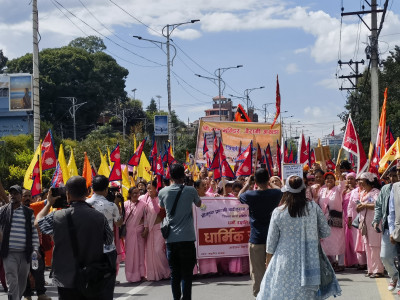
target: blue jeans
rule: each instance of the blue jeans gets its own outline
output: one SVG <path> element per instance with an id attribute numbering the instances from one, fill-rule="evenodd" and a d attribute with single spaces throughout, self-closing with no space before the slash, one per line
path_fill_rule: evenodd
<path id="1" fill-rule="evenodd" d="M 192 281 L 193 275 L 193 271 L 196 261 L 196 251 L 194 242 L 178 242 L 174 243 L 166 243 L 167 253 L 167 257 L 169 265 L 171 272 L 171 285 L 173 297 L 174 300 L 190 300 L 191 298 Z"/>
<path id="2" fill-rule="evenodd" d="M 399 274 L 399 273 L 395 266 L 394 261 L 397 255 L 396 246 L 397 245 L 393 245 L 390 241 L 390 235 L 388 230 L 387 229 L 382 233 L 381 248 L 380 257 L 384 266 L 392 280 L 398 280 Z"/>

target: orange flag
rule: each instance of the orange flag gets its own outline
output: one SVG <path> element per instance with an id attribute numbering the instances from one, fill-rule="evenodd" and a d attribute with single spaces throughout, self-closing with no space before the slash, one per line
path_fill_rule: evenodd
<path id="1" fill-rule="evenodd" d="M 92 183 L 92 169 L 86 152 L 84 152 L 84 163 L 83 167 L 82 176 L 86 179 L 86 183 L 87 187 L 90 187 Z"/>
<path id="2" fill-rule="evenodd" d="M 281 101 L 280 90 L 278 76 L 277 74 L 276 89 L 276 114 L 273 123 L 271 125 L 271 130 L 275 124 L 280 113 Z"/>
<path id="3" fill-rule="evenodd" d="M 380 120 L 378 128 L 376 143 L 375 142 L 376 145 L 378 156 L 381 159 L 385 154 L 385 147 L 386 135 L 385 137 L 386 131 L 386 114 L 387 94 L 388 88 L 386 88 L 384 94 L 384 100 L 381 113 Z"/>

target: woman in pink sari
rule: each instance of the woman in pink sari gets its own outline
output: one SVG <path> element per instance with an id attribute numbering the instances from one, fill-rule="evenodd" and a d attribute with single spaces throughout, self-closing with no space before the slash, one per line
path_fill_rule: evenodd
<path id="1" fill-rule="evenodd" d="M 348 222 L 348 208 L 350 201 L 350 199 L 352 192 L 356 186 L 356 174 L 353 172 L 346 175 L 346 179 L 347 183 L 346 188 L 343 193 L 343 218 L 345 229 L 345 267 L 356 266 L 358 262 L 357 256 L 355 250 L 355 240 L 353 236 L 352 229 L 358 230 L 353 227 L 351 222 Z M 351 214 L 350 218 L 353 216 Z"/>
<path id="2" fill-rule="evenodd" d="M 327 219 L 331 228 L 331 234 L 326 238 L 321 240 L 321 246 L 331 262 L 336 272 L 344 271 L 345 238 L 344 231 L 343 212 L 342 201 L 343 191 L 345 187 L 345 181 L 341 180 L 338 186 L 335 185 L 335 174 L 331 172 L 324 173 L 325 185 L 319 189 L 319 196 L 318 203 Z M 342 226 L 332 226 L 334 225 L 329 223 L 330 215 L 341 215 L 342 219 Z M 338 261 L 336 261 L 336 256 L 338 256 Z"/>
<path id="3" fill-rule="evenodd" d="M 365 221 L 366 229 L 366 234 L 362 236 L 363 240 L 367 259 L 368 272 L 366 276 L 373 278 L 383 277 L 384 267 L 380 258 L 380 253 L 382 233 L 379 233 L 371 226 L 374 216 L 375 203 L 378 197 L 380 185 L 375 174 L 368 172 L 361 173 L 359 185 L 363 187 L 363 190 L 360 195 L 360 204 L 357 205 L 357 210 L 360 214 L 360 223 Z"/>
<path id="4" fill-rule="evenodd" d="M 145 227 L 145 235 L 147 235 L 145 247 L 145 254 L 146 276 L 147 280 L 152 281 L 157 281 L 162 279 L 166 279 L 170 277 L 170 271 L 165 250 L 165 241 L 161 233 L 160 224 L 163 219 L 159 216 L 160 210 L 159 203 L 159 199 L 157 195 L 157 181 L 155 180 L 147 184 L 147 193 L 139 198 L 142 201 L 146 203 L 144 227 Z"/>
<path id="5" fill-rule="evenodd" d="M 129 189 L 128 196 L 128 201 L 124 202 L 125 210 L 125 217 L 124 224 L 126 224 L 125 251 L 125 272 L 127 281 L 132 282 L 137 282 L 142 280 L 145 276 L 144 251 L 145 241 L 143 237 L 144 235 L 144 217 L 146 204 L 139 200 L 139 190 L 136 186 Z"/>

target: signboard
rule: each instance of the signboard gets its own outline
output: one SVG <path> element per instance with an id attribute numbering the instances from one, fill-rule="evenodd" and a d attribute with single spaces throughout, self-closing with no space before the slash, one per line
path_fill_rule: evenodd
<path id="1" fill-rule="evenodd" d="M 233 165 L 238 154 L 239 146 L 242 152 L 249 144 L 252 139 L 253 141 L 253 150 L 257 148 L 257 142 L 263 150 L 270 144 L 273 157 L 276 161 L 276 142 L 281 139 L 281 129 L 280 124 L 275 124 L 271 130 L 271 124 L 251 122 L 227 122 L 207 121 L 200 119 L 197 144 L 195 156 L 196 162 L 203 164 L 207 162 L 203 154 L 204 137 L 206 137 L 207 148 L 212 152 L 213 146 L 214 131 L 218 137 L 222 137 L 222 143 L 227 160 L 230 165 Z"/>
<path id="2" fill-rule="evenodd" d="M 282 174 L 283 180 L 286 180 L 289 176 L 294 175 L 298 176 L 301 178 L 303 178 L 303 165 L 301 164 L 283 164 Z"/>
<path id="3" fill-rule="evenodd" d="M 197 258 L 235 257 L 248 256 L 248 243 L 250 235 L 249 212 L 248 206 L 239 202 L 236 198 L 222 197 L 214 198 L 202 197 L 203 208 L 194 207 L 194 219 L 196 238 Z"/>
<path id="4" fill-rule="evenodd" d="M 154 135 L 157 136 L 164 136 L 168 135 L 168 115 L 155 115 L 154 118 Z"/>
<path id="5" fill-rule="evenodd" d="M 33 109 L 32 84 L 32 76 L 29 74 L 16 74 L 10 75 L 9 90 L 9 111 L 25 111 Z"/>

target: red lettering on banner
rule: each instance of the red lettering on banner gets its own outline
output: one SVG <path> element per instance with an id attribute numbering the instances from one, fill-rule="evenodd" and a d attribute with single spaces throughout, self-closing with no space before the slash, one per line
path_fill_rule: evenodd
<path id="1" fill-rule="evenodd" d="M 198 242 L 200 246 L 214 245 L 231 244 L 237 244 L 248 243 L 250 235 L 250 225 L 245 227 L 239 227 L 217 228 L 208 228 L 198 229 L 198 237 L 199 241 Z"/>

